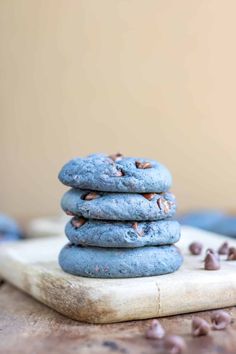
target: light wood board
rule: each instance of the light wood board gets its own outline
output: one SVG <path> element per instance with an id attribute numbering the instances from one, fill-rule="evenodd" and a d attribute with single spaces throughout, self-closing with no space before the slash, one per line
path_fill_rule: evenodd
<path id="1" fill-rule="evenodd" d="M 202 241 L 206 248 L 211 247 L 216 248 L 228 238 L 184 226 L 181 240 L 178 244 L 184 254 L 185 260 L 180 270 L 172 274 L 144 278 L 122 279 L 94 279 L 74 276 L 64 273 L 57 264 L 57 257 L 61 248 L 66 242 L 65 237 L 58 237 L 36 240 L 28 240 L 16 243 L 3 244 L 0 248 L 0 273 L 3 278 L 45 304 L 70 318 L 93 323 L 108 323 L 147 318 L 158 317 L 236 305 L 236 261 L 226 261 L 223 255 L 221 263 L 221 269 L 217 271 L 205 271 L 203 267 L 203 256 L 193 256 L 188 253 L 188 244 L 194 240 Z M 236 246 L 236 240 L 228 239 L 231 246 Z"/>

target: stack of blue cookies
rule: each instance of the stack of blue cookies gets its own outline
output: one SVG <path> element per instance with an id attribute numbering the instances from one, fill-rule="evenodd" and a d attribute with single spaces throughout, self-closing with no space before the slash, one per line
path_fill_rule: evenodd
<path id="1" fill-rule="evenodd" d="M 76 158 L 68 162 L 59 173 L 59 180 L 72 188 L 64 194 L 61 203 L 62 208 L 67 214 L 73 216 L 67 224 L 65 230 L 66 235 L 70 242 L 61 250 L 59 257 L 59 263 L 64 271 L 75 275 L 100 278 L 119 278 L 140 277 L 158 275 L 169 273 L 176 271 L 182 263 L 182 257 L 179 251 L 173 244 L 180 239 L 180 224 L 172 218 L 176 210 L 175 196 L 168 191 L 171 186 L 172 178 L 167 168 L 155 161 L 147 159 L 125 157 L 120 154 L 109 155 L 101 154 L 94 154 L 84 158 Z"/>

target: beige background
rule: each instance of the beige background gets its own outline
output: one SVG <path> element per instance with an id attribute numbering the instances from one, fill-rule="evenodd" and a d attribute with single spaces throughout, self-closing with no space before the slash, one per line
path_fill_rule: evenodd
<path id="1" fill-rule="evenodd" d="M 0 116 L 1 122 L 0 137 L 1 157 L 0 209 L 19 217 L 53 214 L 59 211 L 59 199 L 65 189 L 57 180 L 57 173 L 63 163 L 74 156 L 96 151 L 113 152 L 120 151 L 128 155 L 139 155 L 159 159 L 172 170 L 174 178 L 174 187 L 181 209 L 200 207 L 214 207 L 235 208 L 236 200 L 234 189 L 236 178 L 236 110 L 235 98 L 236 74 L 235 22 L 236 4 L 233 0 L 38 0 L 0 0 Z"/>

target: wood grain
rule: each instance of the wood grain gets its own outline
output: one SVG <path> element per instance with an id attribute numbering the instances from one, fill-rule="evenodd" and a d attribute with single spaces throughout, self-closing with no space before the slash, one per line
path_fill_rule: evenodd
<path id="1" fill-rule="evenodd" d="M 157 340 L 147 340 L 144 335 L 151 321 L 149 320 L 135 321 L 122 323 L 99 325 L 93 325 L 71 320 L 38 302 L 26 294 L 5 283 L 0 289 L 0 353 L 7 354 L 43 354 L 47 353 L 56 354 L 73 354 L 77 353 L 84 354 L 108 354 L 112 353 L 116 354 L 155 354 L 164 353 Z M 236 341 L 236 326 L 235 321 L 227 330 L 221 331 L 212 331 L 209 336 L 203 337 L 193 338 L 190 333 L 192 314 L 180 315 L 159 319 L 166 330 L 167 334 L 175 334 L 183 336 L 187 344 L 187 350 L 186 354 L 214 354 L 218 353 L 225 354 L 231 354 L 235 353 Z M 210 311 L 196 314 L 209 321 L 210 319 Z M 236 319 L 236 308 L 230 308 L 226 310 Z"/>
<path id="2" fill-rule="evenodd" d="M 73 319 L 94 323 L 107 323 L 164 316 L 223 307 L 236 305 L 236 279 L 235 275 L 236 263 L 222 260 L 222 266 L 220 271 L 205 271 L 203 267 L 202 256 L 190 256 L 187 247 L 192 240 L 199 240 L 203 242 L 206 248 L 211 247 L 217 248 L 227 238 L 191 228 L 184 228 L 182 232 L 182 239 L 179 244 L 185 256 L 185 263 L 178 272 L 164 276 L 130 279 L 92 279 L 72 276 L 63 272 L 57 264 L 57 254 L 65 241 L 63 237 L 41 240 L 31 240 L 15 244 L 2 246 L 0 250 L 0 274 L 10 282 L 52 308 Z M 236 241 L 229 239 L 230 244 L 236 246 Z"/>

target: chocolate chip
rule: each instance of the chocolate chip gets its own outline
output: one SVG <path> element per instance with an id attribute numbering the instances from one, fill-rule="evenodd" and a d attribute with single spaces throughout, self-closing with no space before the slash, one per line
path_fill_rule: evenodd
<path id="1" fill-rule="evenodd" d="M 160 339 L 164 337 L 165 335 L 165 331 L 164 329 L 158 320 L 154 319 L 155 320 L 152 320 L 151 324 L 146 333 L 146 338 L 151 339 Z"/>
<path id="2" fill-rule="evenodd" d="M 144 231 L 143 230 L 139 231 L 138 228 L 138 222 L 134 222 L 132 225 L 132 226 L 139 236 L 142 237 L 144 233 Z"/>
<path id="3" fill-rule="evenodd" d="M 220 268 L 220 262 L 218 258 L 217 258 L 215 254 L 208 252 L 207 256 L 206 254 L 205 263 L 205 270 L 219 270 Z"/>
<path id="4" fill-rule="evenodd" d="M 150 162 L 146 162 L 136 161 L 135 164 L 138 169 L 144 169 L 151 168 L 152 166 Z"/>
<path id="5" fill-rule="evenodd" d="M 155 197 L 156 194 L 154 193 L 147 193 L 143 194 L 143 197 L 150 201 L 151 200 Z"/>
<path id="6" fill-rule="evenodd" d="M 199 242 L 192 242 L 189 246 L 189 251 L 194 255 L 200 255 L 202 251 L 203 247 L 203 245 Z"/>
<path id="7" fill-rule="evenodd" d="M 218 253 L 219 252 L 217 252 L 213 249 L 212 248 L 208 248 L 206 251 L 206 256 L 204 260 L 204 262 L 208 254 L 209 253 L 213 254 L 218 261 L 220 261 L 220 257 Z"/>
<path id="8" fill-rule="evenodd" d="M 67 215 L 71 216 L 75 216 L 75 214 L 68 210 L 66 212 Z"/>
<path id="9" fill-rule="evenodd" d="M 87 220 L 81 217 L 79 218 L 73 218 L 71 221 L 72 225 L 76 228 L 78 228 L 82 226 L 86 221 Z"/>
<path id="10" fill-rule="evenodd" d="M 212 329 L 217 330 L 221 330 L 226 328 L 232 321 L 232 317 L 227 312 L 222 310 L 217 310 L 219 311 L 214 311 L 211 316 L 212 325 Z"/>
<path id="11" fill-rule="evenodd" d="M 228 251 L 228 255 L 227 260 L 236 260 L 236 248 L 234 247 L 230 247 Z"/>
<path id="12" fill-rule="evenodd" d="M 108 156 L 108 157 L 114 161 L 115 162 L 116 161 L 120 161 L 123 157 L 124 156 L 120 153 L 115 153 L 117 154 L 112 154 Z"/>
<path id="13" fill-rule="evenodd" d="M 124 172 L 121 170 L 117 170 L 117 174 L 116 175 L 117 177 L 121 177 L 124 176 Z"/>
<path id="14" fill-rule="evenodd" d="M 229 247 L 228 242 L 224 242 L 219 248 L 218 250 L 218 254 L 223 255 L 227 255 L 229 250 Z"/>
<path id="15" fill-rule="evenodd" d="M 210 326 L 208 322 L 201 318 L 196 316 L 194 316 L 192 320 L 192 335 L 195 336 L 202 336 L 207 335 L 210 331 Z"/>
<path id="16" fill-rule="evenodd" d="M 100 196 L 101 195 L 96 192 L 89 192 L 89 193 L 85 195 L 84 200 L 90 201 L 91 200 L 96 199 L 100 197 Z"/>
<path id="17" fill-rule="evenodd" d="M 182 337 L 175 335 L 170 335 L 171 336 L 167 336 L 165 339 L 164 345 L 166 350 L 172 354 L 181 354 L 185 352 L 186 350 L 186 345 L 185 341 Z"/>
<path id="18" fill-rule="evenodd" d="M 169 211 L 170 207 L 170 205 L 173 204 L 163 198 L 161 196 L 157 201 L 158 207 L 161 209 L 159 210 L 164 210 L 164 212 L 166 215 Z"/>

